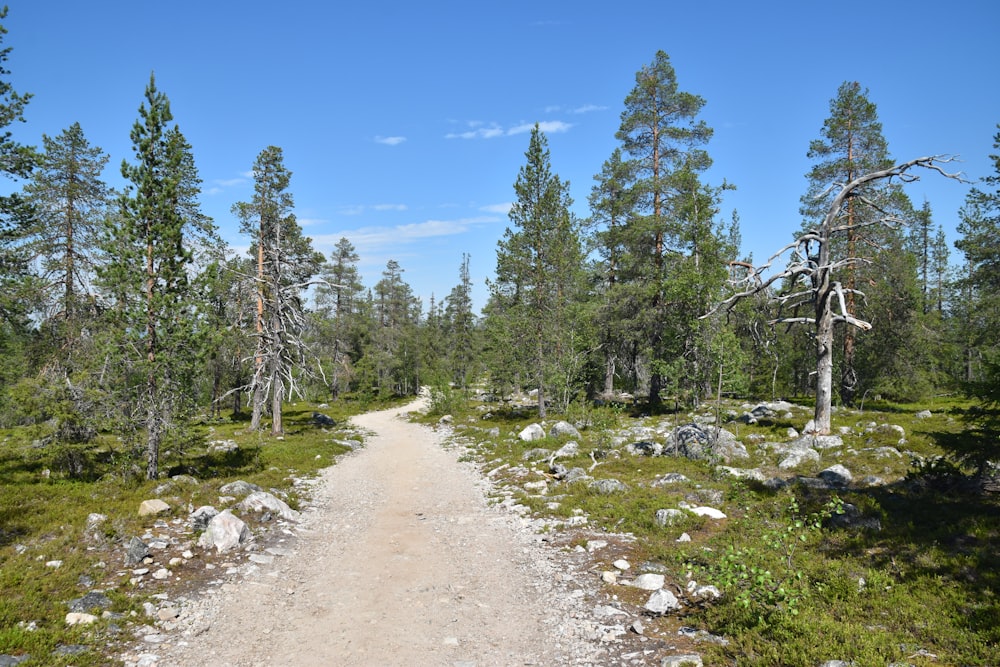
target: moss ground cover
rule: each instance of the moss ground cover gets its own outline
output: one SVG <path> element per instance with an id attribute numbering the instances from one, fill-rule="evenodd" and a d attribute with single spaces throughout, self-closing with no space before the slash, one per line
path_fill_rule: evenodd
<path id="1" fill-rule="evenodd" d="M 172 508 L 158 520 L 185 518 L 192 507 L 219 504 L 219 486 L 240 479 L 277 492 L 295 509 L 299 501 L 294 480 L 311 477 L 351 448 L 343 442 L 364 437 L 344 426 L 348 417 L 362 406 L 348 403 L 320 408 L 312 404 L 301 403 L 285 407 L 286 434 L 280 437 L 248 432 L 244 419 L 207 420 L 195 425 L 184 442 L 166 443 L 160 467 L 170 476 L 186 475 L 191 477 L 147 481 L 133 474 L 134 466 L 118 440 L 104 434 L 91 444 L 74 446 L 73 459 L 82 465 L 66 468 L 66 452 L 39 445 L 29 432 L 17 429 L 0 432 L 0 655 L 31 656 L 20 665 L 77 666 L 109 665 L 109 648 L 122 639 L 132 640 L 129 624 L 143 621 L 142 603 L 154 589 L 138 590 L 131 585 L 122 561 L 127 540 L 148 531 L 153 520 L 137 514 L 141 501 L 162 497 Z M 95 614 L 110 613 L 90 626 L 69 626 L 66 622 L 69 602 L 93 590 L 103 591 L 111 606 L 89 610 Z M 108 517 L 96 531 L 86 531 L 89 514 L 97 512 Z M 333 418 L 337 424 L 322 426 L 313 421 L 314 410 Z M 229 442 L 236 447 L 210 448 L 212 442 Z"/>
<path id="2" fill-rule="evenodd" d="M 570 415 L 581 435 L 523 442 L 516 435 L 535 419 L 531 409 L 472 403 L 459 409 L 449 401 L 455 436 L 495 479 L 513 489 L 517 500 L 537 516 L 549 517 L 567 533 L 580 529 L 572 517 L 586 517 L 586 530 L 630 535 L 631 559 L 667 573 L 668 581 L 682 590 L 690 578 L 722 589 L 719 600 L 687 606 L 676 618 L 649 619 L 648 633 L 668 635 L 681 623 L 727 638 L 729 644 L 701 646 L 706 665 L 817 665 L 834 658 L 860 665 L 994 665 L 1000 660 L 1000 497 L 977 486 L 944 460 L 938 442 L 962 437 L 962 403 L 941 400 L 933 405 L 895 405 L 869 402 L 863 410 L 836 410 L 833 427 L 844 443 L 793 469 L 778 468 L 780 444 L 790 440 L 789 428 L 803 428 L 810 410 L 798 409 L 748 424 L 738 417 L 754 404 L 730 402 L 693 413 L 642 414 L 641 409 L 576 406 Z M 758 470 L 765 480 L 781 479 L 782 483 L 735 479 L 718 468 L 719 461 L 695 461 L 673 456 L 646 456 L 630 453 L 627 444 L 643 439 L 659 440 L 676 424 L 717 419 L 745 445 L 750 457 L 729 465 Z M 581 468 L 590 478 L 619 480 L 628 490 L 601 494 L 584 481 L 558 482 L 549 465 L 556 462 L 568 469 Z M 728 517 L 718 521 L 686 513 L 669 526 L 654 520 L 657 509 L 683 507 L 683 503 L 716 507 Z M 837 463 L 846 466 L 854 476 L 851 484 L 835 488 L 814 482 L 817 473 Z M 548 455 L 571 440 L 578 443 L 578 453 L 557 460 Z M 632 592 L 609 584 L 608 593 L 642 604 Z M 657 484 L 668 473 L 681 473 L 686 481 Z M 691 541 L 676 541 L 683 532 Z"/>

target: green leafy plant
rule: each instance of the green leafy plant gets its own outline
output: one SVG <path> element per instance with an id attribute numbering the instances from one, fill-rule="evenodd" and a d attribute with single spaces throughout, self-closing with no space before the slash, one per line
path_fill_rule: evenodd
<path id="1" fill-rule="evenodd" d="M 467 400 L 464 394 L 446 384 L 432 388 L 430 392 L 430 402 L 428 414 L 434 416 L 442 416 L 448 414 L 453 414 L 461 412 L 466 409 L 467 404 Z"/>
<path id="2" fill-rule="evenodd" d="M 790 496 L 783 519 L 775 526 L 766 517 L 757 516 L 752 519 L 755 524 L 769 526 L 752 543 L 732 544 L 714 561 L 703 568 L 709 578 L 718 585 L 724 596 L 739 612 L 744 621 L 750 624 L 766 624 L 784 615 L 797 616 L 802 603 L 810 593 L 810 583 L 798 561 L 797 555 L 802 547 L 816 540 L 826 520 L 834 515 L 843 513 L 843 502 L 837 497 L 832 498 L 819 511 L 803 514 L 797 498 Z"/>

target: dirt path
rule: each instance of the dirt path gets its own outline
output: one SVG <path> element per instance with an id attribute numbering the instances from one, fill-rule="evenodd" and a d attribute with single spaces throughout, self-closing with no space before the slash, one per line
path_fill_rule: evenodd
<path id="1" fill-rule="evenodd" d="M 257 575 L 212 598 L 209 605 L 198 612 L 201 626 L 150 651 L 159 653 L 158 667 L 392 665 L 471 667 L 527 665 L 591 665 L 593 648 L 573 623 L 573 605 L 582 605 L 582 595 L 570 593 L 551 549 L 538 545 L 538 536 L 521 526 L 517 516 L 486 504 L 482 477 L 471 466 L 458 462 L 456 452 L 441 448 L 441 435 L 433 429 L 407 422 L 403 415 L 416 405 L 355 417 L 355 424 L 374 433 L 363 448 L 325 471 L 315 486 L 313 508 L 306 512 L 291 556 L 277 559 Z"/>

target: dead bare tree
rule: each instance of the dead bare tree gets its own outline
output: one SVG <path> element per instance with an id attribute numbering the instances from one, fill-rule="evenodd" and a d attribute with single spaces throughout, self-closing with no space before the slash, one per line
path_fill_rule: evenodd
<path id="1" fill-rule="evenodd" d="M 845 184 L 835 183 L 819 196 L 823 197 L 839 187 L 823 219 L 818 226 L 803 231 L 793 241 L 776 252 L 761 266 L 757 267 L 743 263 L 733 265 L 744 269 L 742 275 L 731 280 L 736 292 L 702 317 L 706 318 L 718 311 L 731 309 L 739 300 L 762 293 L 772 294 L 772 286 L 782 285 L 772 296 L 780 305 L 780 312 L 790 314 L 777 316 L 770 324 L 807 324 L 812 326 L 816 357 L 816 399 L 813 432 L 817 434 L 829 434 L 831 429 L 833 351 L 835 326 L 840 323 L 866 331 L 873 327 L 870 323 L 858 318 L 848 304 L 847 294 L 864 299 L 862 291 L 847 288 L 835 279 L 838 270 L 871 261 L 855 255 L 832 257 L 833 240 L 851 230 L 857 231 L 857 224 L 844 220 L 849 202 L 855 207 L 861 205 L 873 208 L 877 213 L 864 226 L 884 225 L 894 227 L 904 223 L 898 216 L 879 207 L 860 192 L 863 187 L 876 181 L 898 178 L 903 184 L 919 180 L 919 176 L 910 171 L 918 167 L 932 170 L 946 177 L 962 181 L 960 173 L 947 173 L 941 165 L 955 161 L 955 157 L 938 155 L 914 159 L 889 168 L 864 174 Z M 771 273 L 774 262 L 787 256 L 787 264 L 783 270 Z M 799 315 L 804 310 L 809 314 Z"/>

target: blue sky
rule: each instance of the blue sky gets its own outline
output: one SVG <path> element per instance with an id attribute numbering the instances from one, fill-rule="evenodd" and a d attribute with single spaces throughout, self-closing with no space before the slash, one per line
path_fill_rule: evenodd
<path id="1" fill-rule="evenodd" d="M 535 121 L 547 132 L 553 171 L 570 183 L 577 215 L 585 216 L 593 178 L 614 148 L 624 99 L 634 85 L 636 72 L 661 49 L 671 57 L 681 89 L 706 98 L 702 118 L 716 131 L 708 149 L 715 162 L 706 180 L 736 184 L 723 203 L 724 213 L 739 212 L 744 248 L 759 261 L 787 242 L 800 225 L 799 199 L 806 187 L 808 142 L 818 137 L 832 98 L 843 81 L 859 81 L 877 106 L 892 156 L 898 160 L 939 153 L 958 155 L 970 181 L 990 173 L 989 155 L 999 119 L 1000 5 L 995 0 L 844 3 L 720 1 L 522 2 L 314 2 L 97 0 L 8 0 L 7 67 L 16 90 L 34 95 L 15 137 L 35 146 L 79 121 L 88 140 L 112 156 L 104 178 L 120 187 L 119 164 L 132 157 L 129 134 L 151 72 L 170 100 L 175 119 L 190 143 L 204 184 L 202 207 L 234 247 L 245 247 L 229 208 L 253 195 L 249 172 L 258 153 L 269 144 L 283 148 L 299 220 L 324 254 L 344 235 L 357 246 L 364 283 L 374 285 L 390 257 L 402 264 L 404 278 L 427 305 L 431 294 L 442 300 L 457 282 L 463 252 L 470 254 L 477 308 L 484 304 L 517 175 Z M 967 186 L 927 173 L 907 190 L 918 207 L 926 198 L 951 239 Z"/>

